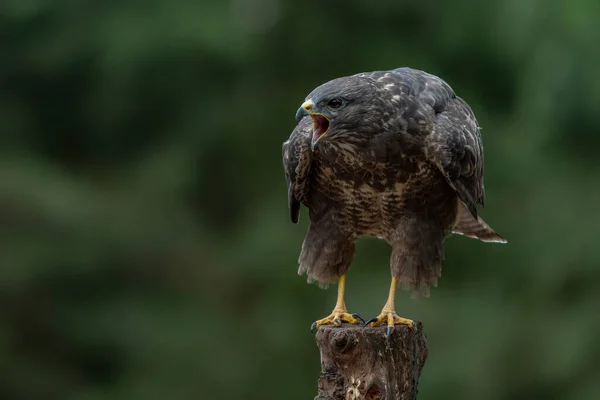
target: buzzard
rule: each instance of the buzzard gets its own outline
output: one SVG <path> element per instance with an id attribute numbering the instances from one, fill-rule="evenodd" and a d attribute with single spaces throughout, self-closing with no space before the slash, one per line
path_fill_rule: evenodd
<path id="1" fill-rule="evenodd" d="M 308 208 L 310 223 L 299 258 L 299 274 L 307 274 L 309 282 L 316 281 L 324 285 L 338 281 L 338 298 L 332 314 L 315 322 L 312 329 L 325 324 L 358 323 L 360 317 L 347 311 L 344 300 L 345 276 L 351 265 L 357 237 L 372 236 L 386 240 L 392 247 L 390 265 L 392 278 L 388 299 L 379 316 L 368 321 L 373 326 L 387 324 L 389 336 L 395 324 L 413 325 L 412 321 L 397 315 L 394 304 L 395 291 L 398 284 L 428 296 L 430 285 L 435 286 L 441 273 L 444 237 L 452 232 L 487 242 L 507 242 L 478 216 L 477 206 L 484 206 L 483 151 L 480 129 L 471 108 L 439 77 L 415 69 L 400 68 L 394 70 L 362 73 L 329 81 L 313 90 L 296 113 L 296 127 L 283 145 L 283 161 L 288 190 L 288 203 L 291 220 L 297 224 L 301 203 Z"/>

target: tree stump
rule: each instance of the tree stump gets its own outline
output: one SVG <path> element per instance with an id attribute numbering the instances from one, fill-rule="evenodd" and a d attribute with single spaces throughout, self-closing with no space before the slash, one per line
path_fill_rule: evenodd
<path id="1" fill-rule="evenodd" d="M 417 398 L 418 380 L 428 355 L 427 341 L 420 322 L 415 322 L 414 329 L 404 325 L 397 325 L 389 338 L 386 335 L 386 327 L 366 327 L 344 324 L 340 327 L 330 326 L 321 326 L 317 331 L 316 340 L 320 353 L 322 369 L 318 384 L 318 394 L 315 400 L 412 400 Z"/>

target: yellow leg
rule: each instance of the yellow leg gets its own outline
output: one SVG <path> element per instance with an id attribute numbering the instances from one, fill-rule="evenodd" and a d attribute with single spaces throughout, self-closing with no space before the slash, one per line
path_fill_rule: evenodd
<path id="1" fill-rule="evenodd" d="M 389 336 L 393 330 L 395 324 L 407 325 L 412 328 L 413 326 L 413 321 L 399 316 L 397 314 L 395 311 L 395 294 L 398 281 L 396 277 L 392 277 L 392 280 L 389 293 L 388 299 L 382 310 L 381 314 L 377 317 L 370 320 L 366 324 L 371 323 L 371 326 L 375 327 L 381 325 L 385 320 L 387 323 L 387 335 Z"/>
<path id="2" fill-rule="evenodd" d="M 344 301 L 345 283 L 345 275 L 341 275 L 339 279 L 336 305 L 330 315 L 322 319 L 316 321 L 312 324 L 311 329 L 312 330 L 326 324 L 332 324 L 339 327 L 343 321 L 352 324 L 356 324 L 363 319 L 356 314 L 351 314 L 347 312 L 346 306 Z"/>

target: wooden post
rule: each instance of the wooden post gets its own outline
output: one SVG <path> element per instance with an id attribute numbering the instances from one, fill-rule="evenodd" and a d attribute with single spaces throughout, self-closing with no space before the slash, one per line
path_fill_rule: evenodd
<path id="1" fill-rule="evenodd" d="M 418 380 L 428 355 L 427 341 L 420 322 L 416 322 L 414 328 L 402 325 L 397 325 L 389 338 L 386 335 L 386 327 L 366 327 L 344 324 L 340 327 L 326 325 L 319 328 L 316 334 L 316 340 L 320 353 L 322 370 L 318 383 L 318 394 L 315 400 L 413 400 L 417 398 Z"/>

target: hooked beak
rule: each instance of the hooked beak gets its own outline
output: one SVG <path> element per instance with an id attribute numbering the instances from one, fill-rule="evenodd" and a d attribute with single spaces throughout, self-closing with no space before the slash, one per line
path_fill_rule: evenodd
<path id="1" fill-rule="evenodd" d="M 296 124 L 298 124 L 302 118 L 310 114 L 309 113 L 308 111 L 312 108 L 312 102 L 308 101 L 302 104 L 302 105 L 297 111 L 295 116 Z"/>
<path id="2" fill-rule="evenodd" d="M 315 113 L 311 111 L 313 108 L 313 104 L 312 100 L 306 100 L 297 111 L 296 116 L 296 123 L 298 123 L 304 116 L 308 115 L 312 118 L 313 122 L 313 134 L 311 144 L 311 150 L 314 151 L 318 141 L 328 132 L 330 125 L 330 120 L 324 115 L 319 113 Z"/>

